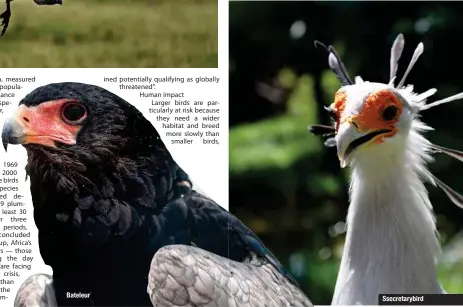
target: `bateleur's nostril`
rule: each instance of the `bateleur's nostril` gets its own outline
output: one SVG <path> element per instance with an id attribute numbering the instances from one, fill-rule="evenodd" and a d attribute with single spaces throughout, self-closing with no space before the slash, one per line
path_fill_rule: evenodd
<path id="1" fill-rule="evenodd" d="M 30 122 L 28 118 L 27 117 L 23 117 L 23 120 L 28 123 Z"/>

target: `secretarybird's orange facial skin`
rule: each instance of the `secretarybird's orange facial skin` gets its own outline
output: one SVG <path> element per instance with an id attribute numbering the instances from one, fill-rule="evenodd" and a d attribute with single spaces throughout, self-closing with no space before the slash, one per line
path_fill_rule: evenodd
<path id="1" fill-rule="evenodd" d="M 335 115 L 336 119 L 336 132 L 340 125 L 346 122 L 355 127 L 360 133 L 368 133 L 377 130 L 391 130 L 373 138 L 375 143 L 382 143 L 384 138 L 394 136 L 398 129 L 393 125 L 397 122 L 402 110 L 402 106 L 395 94 L 388 90 L 379 90 L 368 95 L 363 106 L 358 114 L 347 114 L 344 112 L 346 105 L 346 98 L 347 100 L 346 90 L 340 89 L 335 95 L 335 101 L 330 107 Z"/>
<path id="2" fill-rule="evenodd" d="M 15 114 L 10 120 L 6 122 L 4 132 L 8 133 L 8 138 L 3 140 L 16 144 L 37 144 L 52 148 L 56 148 L 58 143 L 69 145 L 75 145 L 77 137 L 83 123 L 87 117 L 87 112 L 85 107 L 77 101 L 66 99 L 59 99 L 42 103 L 36 106 L 32 106 L 20 105 Z"/>
<path id="3" fill-rule="evenodd" d="M 346 166 L 347 162 L 355 151 L 371 146 L 375 146 L 383 143 L 397 134 L 401 128 L 406 131 L 407 125 L 401 125 L 400 121 L 407 122 L 410 118 L 411 110 L 408 110 L 408 106 L 395 90 L 384 84 L 365 82 L 357 85 L 345 86 L 336 92 L 333 103 L 327 109 L 333 118 L 339 159 L 342 167 Z"/>
<path id="4" fill-rule="evenodd" d="M 419 120 L 420 113 L 431 108 L 453 101 L 463 99 L 463 92 L 452 96 L 429 103 L 427 99 L 436 93 L 437 89 L 433 88 L 421 93 L 415 93 L 413 85 L 405 85 L 406 78 L 424 50 L 424 45 L 419 43 L 403 76 L 396 86 L 396 75 L 400 58 L 405 44 L 403 35 L 399 34 L 391 47 L 390 70 L 389 83 L 381 83 L 365 81 L 358 75 L 353 81 L 347 71 L 339 55 L 333 46 L 327 46 L 317 40 L 314 45 L 322 47 L 329 53 L 328 60 L 329 66 L 341 83 L 341 87 L 334 96 L 334 101 L 330 106 L 325 108 L 330 114 L 333 120 L 333 126 L 315 124 L 308 127 L 310 132 L 325 137 L 325 146 L 336 147 L 341 167 L 365 166 L 375 171 L 378 165 L 384 165 L 402 158 L 406 154 L 412 158 L 412 163 L 421 177 L 442 189 L 456 205 L 463 208 L 463 195 L 459 194 L 433 175 L 427 168 L 425 164 L 433 161 L 432 155 L 438 153 L 446 154 L 463 162 L 463 152 L 461 151 L 433 144 L 424 137 L 422 133 L 434 129 Z"/>

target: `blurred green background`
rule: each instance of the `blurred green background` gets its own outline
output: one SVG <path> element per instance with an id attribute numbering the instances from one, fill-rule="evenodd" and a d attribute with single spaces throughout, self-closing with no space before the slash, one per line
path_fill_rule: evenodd
<path id="1" fill-rule="evenodd" d="M 404 34 L 406 43 L 398 73 L 399 79 L 403 74 L 419 41 L 425 44 L 425 52 L 407 79 L 419 93 L 435 86 L 439 91 L 431 101 L 446 97 L 463 91 L 463 64 L 459 42 L 463 31 L 463 2 L 457 2 L 370 2 L 230 2 L 230 210 L 249 226 L 290 270 L 314 304 L 327 305 L 331 302 L 344 241 L 345 220 L 348 204 L 347 186 L 348 174 L 340 169 L 335 150 L 323 147 L 323 140 L 308 133 L 305 127 L 314 123 L 330 123 L 323 106 L 331 104 L 335 91 L 341 86 L 332 72 L 328 70 L 327 55 L 323 50 L 314 48 L 313 41 L 317 39 L 327 44 L 334 44 L 341 55 L 351 76 L 360 75 L 366 80 L 387 83 L 389 76 L 389 60 L 391 44 L 399 32 Z M 440 281 L 449 293 L 463 293 L 463 210 L 453 205 L 441 190 L 428 186 L 436 214 L 444 252 L 439 263 Z M 463 129 L 459 126 L 463 112 L 462 101 L 439 107 L 423 115 L 423 120 L 437 130 L 427 135 L 430 140 L 440 145 L 463 150 Z M 463 191 L 463 164 L 445 156 L 437 156 L 436 161 L 429 166 L 435 175 L 458 191 Z"/>
<path id="2" fill-rule="evenodd" d="M 31 0 L 16 0 L 11 3 L 12 15 L 9 27 L 4 37 L 0 37 L 0 67 L 72 67 L 95 67 L 164 68 L 217 67 L 218 37 L 218 13 L 217 0 L 63 0 L 63 5 L 45 6 L 38 6 Z M 4 10 L 4 0 L 0 4 L 0 12 Z"/>

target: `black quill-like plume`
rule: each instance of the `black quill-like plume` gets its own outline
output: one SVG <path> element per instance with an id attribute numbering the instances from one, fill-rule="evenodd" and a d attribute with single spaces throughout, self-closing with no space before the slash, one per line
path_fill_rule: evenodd
<path id="1" fill-rule="evenodd" d="M 332 70 L 336 75 L 343 85 L 350 85 L 354 84 L 354 83 L 347 72 L 347 71 L 338 53 L 335 48 L 331 45 L 327 47 L 326 45 L 316 40 L 314 42 L 315 47 L 319 47 L 320 46 L 324 48 L 329 54 L 328 61 L 329 65 Z"/>

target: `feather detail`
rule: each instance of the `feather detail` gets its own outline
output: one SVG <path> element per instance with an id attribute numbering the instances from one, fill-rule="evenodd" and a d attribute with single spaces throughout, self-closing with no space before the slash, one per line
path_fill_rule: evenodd
<path id="1" fill-rule="evenodd" d="M 432 175 L 435 182 L 438 187 L 442 189 L 453 203 L 457 206 L 461 208 L 463 208 L 463 195 L 462 195 L 451 188 L 443 182 L 436 177 L 437 176 Z"/>
<path id="2" fill-rule="evenodd" d="M 417 95 L 416 99 L 419 101 L 422 101 L 432 96 L 433 95 L 437 92 L 437 89 L 433 88 L 428 90 L 427 91 L 422 93 L 418 95 Z"/>
<path id="3" fill-rule="evenodd" d="M 193 246 L 177 245 L 171 245 L 162 248 L 156 253 L 152 261 L 149 273 L 147 291 L 154 306 L 162 307 L 179 306 L 218 306 L 254 307 L 261 306 L 264 301 L 266 306 L 271 307 L 289 306 L 308 307 L 313 306 L 309 299 L 303 295 L 299 288 L 285 278 L 272 266 L 268 264 L 257 266 L 246 263 L 235 262 Z"/>
<path id="4" fill-rule="evenodd" d="M 395 40 L 391 48 L 390 69 L 390 84 L 393 85 L 398 67 L 398 63 L 402 54 L 404 48 L 405 42 L 403 34 L 399 34 Z"/>
<path id="5" fill-rule="evenodd" d="M 332 134 L 335 132 L 335 128 L 334 127 L 320 124 L 315 124 L 307 127 L 308 131 L 313 134 L 315 135 L 319 135 Z"/>
<path id="6" fill-rule="evenodd" d="M 452 202 L 459 207 L 463 209 L 463 195 L 462 195 L 451 188 L 443 182 L 436 177 L 435 175 L 431 174 L 433 180 L 436 186 L 443 190 Z M 434 144 L 430 144 L 431 150 L 437 153 L 441 153 L 445 154 L 462 162 L 463 162 L 463 152 L 456 150 L 440 146 Z"/>
<path id="7" fill-rule="evenodd" d="M 416 49 L 415 50 L 411 60 L 407 68 L 407 69 L 398 85 L 397 84 L 397 88 L 401 88 L 404 84 L 408 75 L 413 67 L 416 63 L 419 58 L 422 54 L 424 50 L 424 46 L 423 43 L 419 43 Z"/>
<path id="8" fill-rule="evenodd" d="M 328 147 L 336 147 L 336 141 L 335 137 L 330 137 L 332 138 L 328 138 L 324 143 L 325 146 Z"/>
<path id="9" fill-rule="evenodd" d="M 335 133 L 335 128 L 331 126 L 323 125 L 319 124 L 315 124 L 313 125 L 307 127 L 307 128 L 309 132 L 315 135 L 320 135 L 327 139 L 325 140 L 324 145 L 327 147 L 334 147 L 336 146 Z"/>
<path id="10" fill-rule="evenodd" d="M 58 307 L 55 296 L 55 292 L 52 285 L 53 280 L 52 276 L 45 274 L 37 274 L 31 276 L 25 280 L 18 290 L 14 303 L 14 307 L 28 307 L 32 306 L 41 307 Z"/>
<path id="11" fill-rule="evenodd" d="M 459 93 L 459 94 L 454 95 L 444 99 L 436 101 L 432 103 L 425 105 L 423 105 L 420 109 L 420 111 L 426 110 L 439 105 L 453 101 L 461 99 L 463 99 L 463 93 Z"/>
<path id="12" fill-rule="evenodd" d="M 339 55 L 334 47 L 330 45 L 329 47 L 318 41 L 314 41 L 315 48 L 316 47 L 320 46 L 323 48 L 327 51 L 329 52 L 328 62 L 330 67 L 335 74 L 344 86 L 345 85 L 350 85 L 354 84 L 354 83 L 347 72 L 347 71 Z"/>
<path id="13" fill-rule="evenodd" d="M 330 45 L 328 48 L 331 53 L 333 54 L 337 61 L 339 69 L 343 74 L 345 78 L 349 84 L 354 84 L 354 83 L 350 77 L 345 66 L 340 57 L 337 51 L 334 47 Z"/>
<path id="14" fill-rule="evenodd" d="M 461 151 L 456 150 L 440 146 L 433 144 L 430 145 L 431 148 L 434 152 L 443 153 L 456 159 L 462 162 L 463 162 L 463 152 Z"/>

